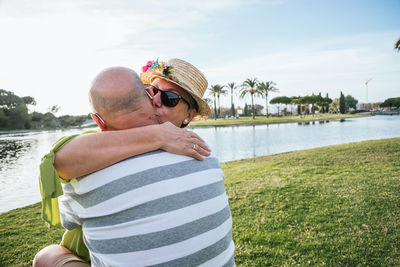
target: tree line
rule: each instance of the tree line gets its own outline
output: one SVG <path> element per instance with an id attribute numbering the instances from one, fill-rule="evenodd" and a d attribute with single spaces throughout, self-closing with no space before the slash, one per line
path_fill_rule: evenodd
<path id="1" fill-rule="evenodd" d="M 78 116 L 67 115 L 56 117 L 55 114 L 60 110 L 58 106 L 49 107 L 49 111 L 45 113 L 35 112 L 29 113 L 29 106 L 35 106 L 36 102 L 34 98 L 30 96 L 19 97 L 12 92 L 0 88 L 0 130 L 13 130 L 53 128 L 57 128 L 59 127 L 63 128 L 76 126 L 80 126 L 88 119 L 90 119 L 90 114 Z"/>
<path id="2" fill-rule="evenodd" d="M 397 98 L 389 98 L 385 100 L 381 105 L 380 103 L 380 107 L 386 108 L 390 108 L 390 109 L 394 108 L 399 109 L 400 107 L 400 97 L 395 97 Z"/>
<path id="3" fill-rule="evenodd" d="M 344 96 L 342 92 L 340 93 L 340 97 L 336 99 L 331 99 L 327 93 L 325 97 L 320 94 L 322 93 L 303 96 L 294 96 L 290 97 L 286 96 L 278 96 L 273 98 L 268 102 L 268 98 L 270 93 L 279 91 L 275 82 L 271 81 L 260 82 L 257 78 L 248 78 L 240 85 L 233 82 L 224 85 L 218 84 L 212 85 L 209 89 L 209 96 L 211 96 L 214 100 L 206 99 L 211 106 L 213 106 L 214 113 L 213 115 L 214 119 L 227 116 L 226 111 L 221 114 L 220 97 L 227 94 L 228 94 L 228 88 L 231 98 L 231 106 L 229 115 L 235 117 L 236 113 L 235 105 L 233 99 L 234 92 L 239 90 L 239 97 L 242 98 L 250 94 L 251 98 L 251 109 L 250 113 L 247 103 L 245 105 L 243 115 L 247 116 L 251 115 L 254 119 L 256 115 L 261 114 L 262 106 L 254 103 L 254 97 L 261 97 L 265 99 L 265 115 L 267 118 L 270 114 L 268 110 L 268 103 L 277 105 L 278 113 L 278 117 L 280 114 L 280 109 L 282 105 L 284 106 L 283 110 L 283 115 L 287 115 L 289 113 L 293 114 L 293 111 L 288 112 L 287 106 L 289 105 L 298 107 L 296 108 L 297 114 L 304 116 L 309 114 L 313 114 L 317 111 L 321 113 L 348 113 L 351 109 L 356 110 L 358 101 L 357 99 L 350 95 Z"/>

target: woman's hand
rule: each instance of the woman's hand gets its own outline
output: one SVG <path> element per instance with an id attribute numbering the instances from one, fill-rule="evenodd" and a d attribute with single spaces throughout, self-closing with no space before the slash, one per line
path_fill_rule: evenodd
<path id="1" fill-rule="evenodd" d="M 159 137 L 161 141 L 161 149 L 171 153 L 184 155 L 192 157 L 198 160 L 204 160 L 204 157 L 210 156 L 211 149 L 205 144 L 204 140 L 195 133 L 191 131 L 182 128 L 178 128 L 170 122 L 166 122 L 159 125 Z"/>

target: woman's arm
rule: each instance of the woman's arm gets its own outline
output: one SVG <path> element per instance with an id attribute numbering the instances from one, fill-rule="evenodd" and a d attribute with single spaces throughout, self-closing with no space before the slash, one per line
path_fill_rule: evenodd
<path id="1" fill-rule="evenodd" d="M 172 153 L 190 156 L 196 159 L 201 160 L 210 155 L 210 150 L 201 138 L 196 134 L 190 131 L 176 127 L 170 121 L 159 125 L 153 125 L 124 130 L 114 131 L 109 131 L 84 135 L 77 137 L 65 145 L 55 153 L 55 158 L 54 165 L 60 178 L 71 179 L 82 176 L 109 166 L 124 159 L 158 149 L 162 149 Z M 192 145 L 196 145 L 194 149 Z"/>

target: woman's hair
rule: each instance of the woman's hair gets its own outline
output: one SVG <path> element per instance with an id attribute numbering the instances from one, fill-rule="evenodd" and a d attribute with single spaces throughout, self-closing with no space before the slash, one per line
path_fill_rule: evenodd
<path id="1" fill-rule="evenodd" d="M 189 97 L 189 101 L 188 99 L 189 105 L 190 103 L 189 109 L 195 109 L 197 113 L 199 111 L 199 107 L 197 103 L 193 97 L 189 94 L 188 93 Z"/>

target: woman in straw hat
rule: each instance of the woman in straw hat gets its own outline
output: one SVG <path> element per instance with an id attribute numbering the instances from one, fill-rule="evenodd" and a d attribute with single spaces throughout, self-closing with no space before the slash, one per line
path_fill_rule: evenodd
<path id="1" fill-rule="evenodd" d="M 181 94 L 184 98 L 189 100 L 187 104 L 189 108 L 189 113 L 187 118 L 182 119 L 185 115 L 186 111 L 182 109 L 186 106 L 181 104 L 181 109 L 171 109 L 165 105 L 163 105 L 159 98 L 155 98 L 154 102 L 156 111 L 160 117 L 162 122 L 169 121 L 178 126 L 182 122 L 181 127 L 186 126 L 195 116 L 197 119 L 206 118 L 210 115 L 210 109 L 207 103 L 202 99 L 208 84 L 206 79 L 200 71 L 192 65 L 182 60 L 176 59 L 172 59 L 165 63 L 161 62 L 161 63 L 150 61 L 142 68 L 141 79 L 144 84 L 151 84 L 150 88 L 158 87 L 167 89 L 171 88 Z"/>
<path id="2" fill-rule="evenodd" d="M 57 174 L 64 179 L 70 179 L 88 174 L 106 167 L 126 158 L 154 150 L 162 149 L 172 153 L 186 155 L 201 160 L 210 154 L 209 148 L 205 145 L 203 140 L 193 132 L 183 129 L 193 118 L 207 118 L 210 113 L 210 108 L 202 98 L 207 88 L 207 80 L 197 68 L 185 61 L 177 59 L 172 59 L 167 62 L 150 61 L 143 67 L 140 77 L 145 86 L 147 93 L 153 104 L 155 114 L 161 124 L 157 126 L 156 130 L 147 126 L 133 129 L 108 132 L 106 137 L 100 133 L 83 135 L 75 139 L 68 137 L 60 150 L 54 149 L 53 154 L 54 165 L 58 172 L 52 171 L 59 182 Z M 81 250 L 74 250 L 75 253 L 88 260 L 88 252 L 86 248 L 82 242 L 81 232 L 72 234 L 68 237 L 63 236 L 66 243 L 70 239 L 77 240 L 77 235 L 79 240 L 78 246 Z M 51 262 L 57 253 L 65 253 L 65 248 L 55 245 L 43 253 L 40 258 L 45 258 L 45 261 Z M 93 118 L 103 130 L 106 126 L 98 114 L 94 114 Z M 142 142 L 146 138 L 158 142 Z M 47 175 L 41 168 L 41 176 Z M 121 135 L 126 142 L 121 144 Z"/>

